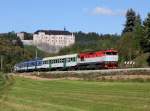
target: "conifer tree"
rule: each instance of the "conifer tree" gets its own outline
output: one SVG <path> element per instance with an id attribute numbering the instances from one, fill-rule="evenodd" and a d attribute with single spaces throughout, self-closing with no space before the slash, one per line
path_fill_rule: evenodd
<path id="1" fill-rule="evenodd" d="M 136 14 L 134 10 L 133 9 L 129 9 L 126 14 L 126 20 L 125 27 L 122 33 L 123 34 L 127 33 L 128 32 L 133 32 L 135 27 L 136 21 Z"/>
<path id="2" fill-rule="evenodd" d="M 140 16 L 139 13 L 136 17 L 135 23 L 134 34 L 134 41 L 135 39 L 134 44 L 135 48 L 137 51 L 137 53 L 141 52 L 141 47 L 140 43 L 144 33 L 143 34 L 143 30 L 142 21 Z"/>
<path id="3" fill-rule="evenodd" d="M 141 41 L 141 45 L 145 53 L 146 52 L 150 52 L 150 13 L 148 13 L 148 15 L 146 19 L 145 19 L 143 23 L 144 27 L 144 36 Z"/>

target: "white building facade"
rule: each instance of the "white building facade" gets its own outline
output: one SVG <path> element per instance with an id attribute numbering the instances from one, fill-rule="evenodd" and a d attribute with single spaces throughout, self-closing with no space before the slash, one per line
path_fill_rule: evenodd
<path id="1" fill-rule="evenodd" d="M 69 46 L 74 44 L 75 42 L 75 38 L 74 34 L 67 31 L 50 30 L 49 30 L 39 30 L 35 32 L 33 36 L 33 41 L 34 45 L 41 49 L 42 49 L 48 52 L 58 52 L 61 48 Z"/>
<path id="2" fill-rule="evenodd" d="M 18 34 L 17 32 L 17 37 L 18 37 L 22 40 L 24 40 L 26 32 L 19 32 Z"/>

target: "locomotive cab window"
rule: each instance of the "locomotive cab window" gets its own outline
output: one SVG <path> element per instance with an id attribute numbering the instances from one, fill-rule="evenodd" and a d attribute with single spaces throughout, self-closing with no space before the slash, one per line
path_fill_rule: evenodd
<path id="1" fill-rule="evenodd" d="M 117 55 L 118 53 L 117 52 L 113 52 L 113 55 Z"/>
<path id="2" fill-rule="evenodd" d="M 107 52 L 104 54 L 109 55 L 117 55 L 117 52 Z"/>

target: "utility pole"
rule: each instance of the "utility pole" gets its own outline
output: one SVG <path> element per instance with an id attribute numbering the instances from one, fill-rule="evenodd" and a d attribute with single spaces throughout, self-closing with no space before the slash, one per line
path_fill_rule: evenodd
<path id="1" fill-rule="evenodd" d="M 34 42 L 35 50 L 35 58 L 36 60 L 38 55 L 37 52 L 37 48 L 38 44 L 37 46 L 37 40 L 35 44 Z"/>
<path id="2" fill-rule="evenodd" d="M 3 69 L 3 57 L 1 55 L 1 61 L 0 59 L 1 63 L 0 61 L 1 65 L 1 72 Z"/>
<path id="3" fill-rule="evenodd" d="M 36 55 L 35 54 L 36 58 L 36 60 L 38 55 L 37 52 L 37 47 L 36 49 L 36 53 L 35 51 Z"/>

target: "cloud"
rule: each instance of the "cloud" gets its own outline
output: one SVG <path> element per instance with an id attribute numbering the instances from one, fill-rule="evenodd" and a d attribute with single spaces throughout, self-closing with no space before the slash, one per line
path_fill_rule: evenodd
<path id="1" fill-rule="evenodd" d="M 104 15 L 113 16 L 120 15 L 124 16 L 126 11 L 120 10 L 113 10 L 109 8 L 101 7 L 95 7 L 92 11 L 92 15 Z"/>

